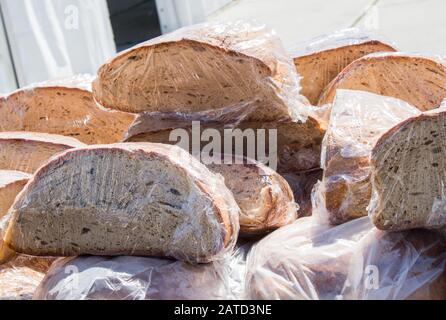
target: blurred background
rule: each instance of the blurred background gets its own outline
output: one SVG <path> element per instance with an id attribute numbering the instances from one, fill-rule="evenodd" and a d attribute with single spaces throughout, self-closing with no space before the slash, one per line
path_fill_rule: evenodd
<path id="1" fill-rule="evenodd" d="M 141 42 L 188 25 L 205 21 L 252 18 L 262 21 L 274 28 L 287 46 L 342 28 L 357 27 L 375 30 L 394 42 L 401 50 L 446 55 L 446 0 L 440 0 L 0 0 L 0 92 L 5 93 L 32 83 L 69 76 L 80 73 L 95 73 L 98 67 L 117 52 Z"/>

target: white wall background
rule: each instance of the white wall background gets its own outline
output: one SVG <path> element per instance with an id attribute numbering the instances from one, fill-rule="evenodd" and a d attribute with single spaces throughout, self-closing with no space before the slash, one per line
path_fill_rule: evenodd
<path id="1" fill-rule="evenodd" d="M 20 87 L 36 82 L 64 77 L 80 73 L 95 73 L 98 67 L 116 52 L 107 5 L 104 0 L 0 0 Z M 2 64 L 4 67 L 7 63 Z"/>
<path id="2" fill-rule="evenodd" d="M 0 94 L 11 91 L 17 88 L 17 86 L 10 54 L 8 47 L 5 30 L 4 31 L 3 22 L 0 14 Z"/>

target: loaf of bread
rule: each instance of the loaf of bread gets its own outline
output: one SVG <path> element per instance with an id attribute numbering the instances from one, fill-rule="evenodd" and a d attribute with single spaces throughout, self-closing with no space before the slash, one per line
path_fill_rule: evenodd
<path id="1" fill-rule="evenodd" d="M 0 99 L 0 131 L 25 131 L 55 134 L 73 137 L 87 144 L 103 144 L 120 142 L 124 139 L 124 135 L 135 119 L 136 115 L 115 111 L 108 111 L 97 105 L 93 98 L 91 90 L 91 83 L 93 79 L 91 76 L 78 76 L 72 78 L 36 84 L 16 91 Z"/>
<path id="2" fill-rule="evenodd" d="M 293 58 L 298 72 L 301 77 L 301 94 L 308 98 L 311 104 L 317 105 L 320 97 L 327 85 L 346 67 L 355 60 L 372 53 L 379 52 L 392 52 L 396 51 L 392 45 L 383 40 L 378 36 L 360 29 L 352 28 L 337 31 L 327 35 L 318 37 L 304 43 L 300 43 L 294 46 L 289 50 Z"/>
<path id="3" fill-rule="evenodd" d="M 19 171 L 32 174 L 51 157 L 61 152 L 74 148 L 84 147 L 85 145 L 76 139 L 64 136 L 40 133 L 22 132 L 0 132 L 0 170 L 6 170 Z"/>
<path id="4" fill-rule="evenodd" d="M 70 150 L 56 157 L 40 168 L 18 197 L 10 211 L 11 221 L 5 235 L 5 243 L 16 252 L 38 256 L 74 256 L 86 254 L 104 256 L 130 255 L 171 257 L 194 263 L 208 262 L 218 259 L 235 245 L 239 229 L 239 209 L 231 192 L 227 189 L 221 176 L 214 174 L 189 154 L 178 147 L 148 143 L 144 144 L 128 144 L 100 145 Z"/>
<path id="5" fill-rule="evenodd" d="M 221 261 L 200 265 L 191 265 L 183 262 L 141 257 L 128 257 L 124 256 L 111 258 L 99 257 L 90 257 L 68 258 L 60 260 L 54 264 L 40 285 L 34 296 L 34 300 L 230 300 L 243 298 L 243 278 L 245 261 L 237 255 L 233 257 L 228 257 Z"/>
<path id="6" fill-rule="evenodd" d="M 316 190 L 314 213 L 332 224 L 341 224 L 353 219 L 368 215 L 367 207 L 370 203 L 372 188 L 370 178 L 371 171 L 369 158 L 374 144 L 384 132 L 396 124 L 410 117 L 421 113 L 418 109 L 401 100 L 389 97 L 381 96 L 362 91 L 338 90 L 333 105 L 330 122 L 322 147 L 322 164 L 324 171 L 322 182 Z"/>
<path id="7" fill-rule="evenodd" d="M 93 86 L 93 92 L 96 100 L 105 107 L 133 113 L 148 112 L 172 112 L 187 115 L 191 113 L 201 113 L 201 119 L 210 121 L 225 119 L 272 121 L 297 117 L 301 120 L 300 109 L 309 102 L 299 94 L 299 81 L 293 62 L 284 49 L 280 41 L 273 31 L 256 22 L 235 21 L 207 23 L 186 27 L 174 32 L 138 45 L 119 54 L 101 67 Z"/>
<path id="8" fill-rule="evenodd" d="M 366 56 L 355 61 L 342 71 L 327 87 L 322 95 L 318 104 L 321 105 L 327 104 L 332 102 L 338 89 L 343 89 L 360 90 L 397 98 L 405 101 L 423 111 L 431 110 L 438 107 L 442 101 L 446 96 L 446 67 L 445 63 L 442 59 L 411 54 L 397 53 L 377 53 Z"/>
<path id="9" fill-rule="evenodd" d="M 304 218 L 291 225 L 278 230 L 259 242 L 248 255 L 246 286 L 249 299 L 263 299 L 332 300 L 337 299 L 360 300 L 380 299 L 384 300 L 425 299 L 445 299 L 446 293 L 443 286 L 446 279 L 446 250 L 444 240 L 438 234 L 421 230 L 390 234 L 374 229 L 368 217 L 364 217 L 332 228 L 327 225 L 319 224 L 312 218 Z"/>
<path id="10" fill-rule="evenodd" d="M 214 162 L 207 167 L 212 171 L 220 174 L 224 177 L 226 185 L 233 194 L 236 201 L 240 208 L 241 213 L 240 220 L 240 232 L 242 236 L 253 236 L 262 235 L 294 222 L 297 218 L 298 206 L 295 202 L 292 190 L 284 178 L 270 168 L 255 161 L 242 158 L 237 161 L 232 157 L 230 157 L 232 164 L 225 164 L 221 161 L 221 157 L 217 157 Z"/>
<path id="11" fill-rule="evenodd" d="M 236 133 L 236 130 L 240 130 L 244 133 L 251 132 L 255 140 L 251 142 L 244 141 L 243 148 L 243 154 L 239 154 L 239 151 L 235 149 L 235 143 L 233 143 L 233 154 L 240 156 L 251 157 L 246 151 L 247 144 L 253 143 L 261 150 L 265 149 L 265 156 L 277 156 L 277 171 L 281 174 L 311 170 L 320 167 L 320 160 L 321 146 L 328 120 L 328 107 L 313 111 L 308 107 L 309 116 L 306 122 L 297 121 L 273 122 L 242 122 L 234 126 L 229 126 L 216 122 L 202 122 L 199 117 L 185 121 L 183 116 L 172 114 L 166 115 L 156 114 L 141 116 L 128 132 L 127 141 L 132 142 L 148 142 L 168 144 L 175 144 L 179 142 L 177 136 L 170 137 L 174 131 L 179 128 L 186 130 L 190 141 L 193 137 L 192 132 L 193 120 L 200 121 L 199 137 L 208 129 L 216 129 L 222 139 L 221 143 L 222 149 L 225 145 L 225 139 L 229 139 L 225 130 L 229 130 L 229 134 Z M 209 143 L 208 141 L 201 141 L 201 149 Z M 189 152 L 196 151 L 192 149 L 192 144 L 189 140 Z M 265 134 L 265 139 L 259 134 L 263 129 Z"/>
<path id="12" fill-rule="evenodd" d="M 440 109 L 429 111 L 401 122 L 382 135 L 374 147 L 371 158 L 372 166 L 373 197 L 369 210 L 374 223 L 379 229 L 395 231 L 419 228 L 432 228 L 437 229 L 446 228 L 446 198 L 445 194 L 446 176 L 446 109 Z"/>
<path id="13" fill-rule="evenodd" d="M 24 256 L 19 256 L 6 264 L 0 265 L 0 300 L 31 300 L 37 288 L 49 269 L 54 259 L 50 258 L 39 258 Z"/>

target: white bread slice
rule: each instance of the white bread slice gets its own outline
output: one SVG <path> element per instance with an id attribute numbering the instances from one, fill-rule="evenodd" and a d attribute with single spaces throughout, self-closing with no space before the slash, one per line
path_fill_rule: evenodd
<path id="1" fill-rule="evenodd" d="M 145 42 L 119 54 L 101 67 L 93 86 L 93 92 L 96 100 L 105 107 L 133 113 L 148 112 L 176 112 L 185 114 L 201 113 L 201 119 L 210 121 L 228 117 L 234 121 L 247 120 L 273 121 L 300 116 L 300 107 L 309 103 L 299 95 L 299 81 L 291 58 L 289 58 L 280 41 L 272 30 L 267 29 L 264 25 L 253 22 L 236 21 L 199 24 L 184 28 L 167 35 Z"/>
<path id="2" fill-rule="evenodd" d="M 6 170 L 19 171 L 32 174 L 51 157 L 61 152 L 74 148 L 84 147 L 85 145 L 76 139 L 64 136 L 40 133 L 22 132 L 0 132 L 0 170 Z"/>
<path id="3" fill-rule="evenodd" d="M 332 109 L 330 124 L 322 146 L 322 163 L 324 170 L 323 180 L 316 192 L 320 194 L 315 198 L 322 200 L 315 206 L 319 215 L 329 214 L 323 219 L 335 225 L 344 223 L 350 220 L 368 215 L 367 208 L 370 202 L 372 190 L 370 178 L 371 173 L 370 162 L 370 157 L 373 146 L 380 137 L 384 133 L 396 124 L 408 118 L 421 113 L 418 109 L 405 102 L 395 98 L 382 96 L 367 92 L 350 90 L 338 90 Z"/>
<path id="4" fill-rule="evenodd" d="M 312 105 L 317 105 L 320 97 L 327 85 L 352 62 L 366 55 L 377 52 L 394 52 L 396 49 L 378 36 L 370 34 L 361 29 L 350 29 L 340 30 L 325 36 L 318 37 L 302 44 L 299 44 L 289 50 L 293 58 L 298 72 L 301 77 L 301 94 L 308 98 Z"/>
<path id="5" fill-rule="evenodd" d="M 327 87 L 320 99 L 318 105 L 324 105 L 332 102 L 335 96 L 336 90 L 341 89 L 360 90 L 397 98 L 405 101 L 416 107 L 422 111 L 426 111 L 439 107 L 442 101 L 446 96 L 446 66 L 443 60 L 438 58 L 419 55 L 400 53 L 378 53 L 366 56 L 355 61 L 345 68 Z"/>
<path id="6" fill-rule="evenodd" d="M 283 177 L 268 167 L 256 161 L 241 159 L 244 164 L 210 164 L 206 166 L 212 171 L 220 174 L 224 177 L 226 185 L 233 194 L 241 210 L 240 223 L 240 232 L 242 236 L 250 236 L 263 235 L 284 226 L 294 222 L 297 218 L 298 205 L 294 201 L 294 197 L 291 188 Z"/>
<path id="7" fill-rule="evenodd" d="M 29 131 L 63 135 L 73 137 L 87 144 L 103 144 L 120 142 L 124 139 L 124 135 L 135 119 L 136 115 L 110 110 L 106 110 L 97 105 L 92 96 L 91 87 L 92 78 L 85 75 L 66 79 L 36 84 L 16 91 L 0 99 L 0 131 Z"/>
<path id="8" fill-rule="evenodd" d="M 373 149 L 371 158 L 372 166 L 373 198 L 369 210 L 374 223 L 379 229 L 395 231 L 419 228 L 446 228 L 446 131 L 446 109 L 438 109 L 430 111 L 409 119 L 398 124 L 381 136 Z"/>
<path id="9" fill-rule="evenodd" d="M 227 251 L 232 249 L 237 239 L 239 228 L 239 209 L 231 193 L 226 187 L 222 178 L 212 173 L 186 152 L 177 147 L 150 143 L 144 144 L 122 144 L 93 146 L 68 151 L 54 158 L 38 171 L 19 196 L 10 211 L 11 219 L 4 241 L 12 250 L 24 254 L 42 256 L 73 256 L 87 254 L 105 256 L 130 255 L 172 257 L 194 263 L 208 262 L 218 259 Z"/>
<path id="10" fill-rule="evenodd" d="M 202 265 L 191 265 L 187 263 L 178 261 L 143 257 L 84 257 L 61 259 L 53 265 L 37 290 L 34 299 L 39 300 L 230 300 L 242 298 L 243 288 L 243 276 L 238 276 L 244 272 L 245 261 L 237 254 L 232 257 L 228 256 L 224 260 Z M 68 275 L 66 270 L 77 270 Z"/>
<path id="11" fill-rule="evenodd" d="M 387 300 L 424 299 L 441 300 L 446 298 L 444 287 L 446 279 L 446 249 L 444 240 L 436 233 L 425 230 L 417 230 L 401 233 L 390 233 L 382 232 L 373 227 L 367 216 L 332 228 L 309 218 L 300 219 L 292 225 L 281 228 L 256 244 L 248 256 L 246 285 L 248 299 L 259 300 L 333 300 L 337 299 L 354 300 Z"/>
<path id="12" fill-rule="evenodd" d="M 38 258 L 25 256 L 21 255 L 16 257 L 15 259 L 5 264 L 0 265 L 0 300 L 32 300 L 36 290 L 54 260 L 53 258 Z"/>

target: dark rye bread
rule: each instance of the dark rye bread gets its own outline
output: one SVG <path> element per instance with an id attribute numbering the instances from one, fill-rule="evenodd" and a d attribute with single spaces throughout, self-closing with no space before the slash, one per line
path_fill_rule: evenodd
<path id="1" fill-rule="evenodd" d="M 172 257 L 194 263 L 209 262 L 219 258 L 235 244 L 239 230 L 239 209 L 231 193 L 226 187 L 222 178 L 212 173 L 203 165 L 178 147 L 148 143 L 144 144 L 119 144 L 87 147 L 68 151 L 54 158 L 39 170 L 18 197 L 10 212 L 11 220 L 4 241 L 11 249 L 24 254 L 42 256 L 74 256 L 87 254 L 105 256 L 130 255 Z"/>
<path id="2" fill-rule="evenodd" d="M 309 103 L 300 97 L 298 78 L 292 61 L 283 49 L 280 41 L 272 31 L 259 24 L 241 21 L 234 22 L 201 24 L 181 29 L 173 33 L 145 42 L 119 54 L 101 67 L 93 86 L 93 92 L 96 100 L 105 107 L 133 113 L 148 112 L 177 112 L 187 114 L 200 112 L 203 120 L 240 119 L 261 121 L 287 119 L 299 112 L 299 106 Z"/>
<path id="3" fill-rule="evenodd" d="M 76 138 L 87 144 L 104 144 L 120 142 L 124 139 L 124 135 L 135 119 L 136 115 L 110 110 L 106 110 L 97 105 L 93 98 L 90 87 L 92 78 L 88 77 L 77 77 L 54 82 L 41 83 L 17 91 L 7 96 L 0 98 L 0 131 L 22 131 L 39 132 L 63 135 Z"/>
<path id="4" fill-rule="evenodd" d="M 446 253 L 444 240 L 435 233 L 425 230 L 416 230 L 400 233 L 390 233 L 382 232 L 373 227 L 368 218 L 364 217 L 332 228 L 320 224 L 308 218 L 300 219 L 293 225 L 280 229 L 261 241 L 253 248 L 248 257 L 246 286 L 249 299 L 262 300 L 280 299 L 285 300 L 332 300 L 336 299 L 355 300 L 404 300 L 409 299 L 440 300 L 445 298 L 444 284 L 446 279 Z"/>
<path id="5" fill-rule="evenodd" d="M 397 51 L 392 46 L 382 41 L 367 37 L 353 38 L 347 32 L 346 37 L 341 39 L 336 35 L 329 35 L 324 39 L 318 39 L 313 42 L 305 52 L 290 50 L 298 72 L 302 78 L 301 81 L 301 94 L 308 98 L 312 105 L 317 105 L 320 97 L 327 85 L 352 62 L 366 55 L 377 52 L 392 52 Z"/>
<path id="6" fill-rule="evenodd" d="M 324 105 L 332 102 L 338 89 L 346 89 L 366 91 L 386 96 L 394 97 L 405 101 L 416 107 L 422 111 L 430 110 L 438 107 L 446 96 L 446 66 L 442 60 L 425 56 L 400 53 L 379 53 L 366 56 L 355 61 L 345 68 L 326 88 L 319 101 L 318 105 Z"/>
<path id="7" fill-rule="evenodd" d="M 40 133 L 22 132 L 0 132 L 0 170 L 6 170 L 19 171 L 32 174 L 51 157 L 61 152 L 74 148 L 84 147 L 84 144 L 73 138 L 57 135 Z"/>
<path id="8" fill-rule="evenodd" d="M 54 260 L 53 258 L 42 258 L 30 257 L 21 255 L 17 257 L 5 264 L 0 265 L 0 300 L 32 300 L 36 290 Z"/>
<path id="9" fill-rule="evenodd" d="M 372 177 L 374 194 L 369 211 L 376 226 L 381 229 L 395 231 L 419 228 L 446 228 L 446 202 L 445 195 L 446 173 L 446 110 L 442 109 L 430 111 L 397 124 L 380 138 L 373 149 L 371 158 L 372 166 Z"/>
<path id="10" fill-rule="evenodd" d="M 242 122 L 235 126 L 226 126 L 222 124 L 214 122 L 201 122 L 201 133 L 207 129 L 216 129 L 222 138 L 221 146 L 224 146 L 225 129 L 234 130 L 241 129 L 244 133 L 248 130 L 254 130 L 254 134 L 256 138 L 256 145 L 265 145 L 265 150 L 267 157 L 270 153 L 271 147 L 275 145 L 269 141 L 270 134 L 277 130 L 277 171 L 281 174 L 291 173 L 310 170 L 320 167 L 320 160 L 321 146 L 326 128 L 326 112 L 324 108 L 307 118 L 306 122 L 297 121 L 275 122 Z M 175 139 L 170 139 L 171 134 L 175 129 L 182 128 L 187 131 L 189 139 L 192 140 L 192 121 L 186 121 L 181 117 L 173 115 L 166 116 L 156 115 L 149 116 L 141 116 L 145 118 L 141 123 L 136 122 L 128 134 L 127 141 L 132 142 L 149 142 L 169 144 L 176 144 L 180 142 Z M 257 139 L 259 130 L 265 130 L 266 141 Z M 236 155 L 241 156 L 249 156 L 244 149 L 244 154 L 237 154 L 236 150 L 233 150 Z M 210 142 L 202 142 L 201 149 L 209 143 Z M 192 147 L 191 142 L 188 146 Z"/>
<path id="11" fill-rule="evenodd" d="M 240 268 L 243 272 L 244 261 L 239 262 L 238 256 L 228 257 L 221 261 L 208 264 L 194 265 L 179 261 L 142 257 L 91 257 L 68 258 L 57 261 L 51 268 L 34 295 L 34 300 L 190 300 L 229 300 L 240 298 L 238 293 L 242 290 L 242 283 L 238 282 L 236 274 Z M 65 270 L 78 270 L 70 275 Z"/>
<path id="12" fill-rule="evenodd" d="M 297 219 L 297 215 L 298 207 L 294 201 L 292 190 L 284 178 L 274 171 L 258 162 L 250 160 L 240 159 L 244 163 L 236 164 L 224 164 L 220 161 L 221 164 L 210 164 L 206 166 L 212 171 L 220 174 L 224 177 L 226 185 L 233 194 L 235 199 L 241 210 L 240 221 L 240 232 L 242 236 L 250 236 L 263 235 L 293 222 Z"/>
<path id="13" fill-rule="evenodd" d="M 322 182 L 317 191 L 318 195 L 317 199 L 321 200 L 322 213 L 328 215 L 328 221 L 335 225 L 344 223 L 350 220 L 368 215 L 367 208 L 371 200 L 372 188 L 370 178 L 371 173 L 370 162 L 370 155 L 374 144 L 380 136 L 394 125 L 412 116 L 420 114 L 419 110 L 405 102 L 394 98 L 381 96 L 366 92 L 345 90 L 339 90 L 333 105 L 330 124 L 323 142 L 322 153 L 322 163 L 324 170 Z"/>

